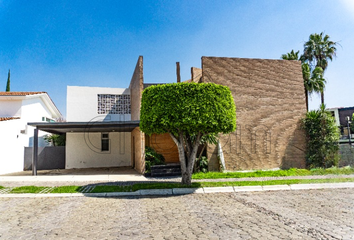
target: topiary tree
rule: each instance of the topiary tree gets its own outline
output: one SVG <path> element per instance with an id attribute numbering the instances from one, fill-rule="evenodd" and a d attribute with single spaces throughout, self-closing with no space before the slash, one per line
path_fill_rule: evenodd
<path id="1" fill-rule="evenodd" d="M 339 148 L 339 132 L 338 128 L 335 123 L 335 120 L 331 113 L 325 110 L 325 105 L 322 104 L 319 110 L 315 110 L 308 112 L 303 120 L 303 126 L 305 130 L 308 139 L 306 154 L 306 164 L 308 168 L 313 168 L 320 167 L 325 168 L 335 166 L 338 164 L 339 156 L 338 152 Z"/>
<path id="2" fill-rule="evenodd" d="M 182 184 L 191 184 L 191 178 L 198 148 L 203 137 L 222 133 L 226 134 L 236 130 L 236 110 L 233 98 L 229 87 L 218 85 L 211 83 L 174 83 L 170 84 L 151 86 L 145 89 L 142 95 L 140 119 L 140 130 L 149 135 L 155 133 L 160 134 L 165 133 L 169 133 L 171 137 L 178 147 L 179 159 L 181 165 L 182 177 Z"/>

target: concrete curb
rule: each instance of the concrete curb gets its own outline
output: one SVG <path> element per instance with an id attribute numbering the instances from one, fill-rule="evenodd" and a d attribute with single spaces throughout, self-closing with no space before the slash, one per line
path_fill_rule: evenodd
<path id="1" fill-rule="evenodd" d="M 190 194 L 195 193 L 204 193 L 204 189 L 202 188 L 173 188 L 172 190 L 174 195 Z"/>
<path id="2" fill-rule="evenodd" d="M 204 187 L 203 190 L 204 188 L 204 193 L 214 193 L 229 192 L 234 192 L 234 190 L 232 186 L 228 187 Z"/>
<path id="3" fill-rule="evenodd" d="M 172 195 L 173 193 L 172 189 L 147 189 L 145 190 L 138 190 L 137 192 L 141 193 L 139 194 L 143 196 L 150 195 Z"/>
<path id="4" fill-rule="evenodd" d="M 235 186 L 233 187 L 235 192 L 246 192 L 259 191 L 263 191 L 263 190 L 262 186 Z"/>
<path id="5" fill-rule="evenodd" d="M 113 197 L 136 196 L 167 196 L 172 195 L 193 194 L 222 193 L 228 193 L 232 192 L 236 193 L 241 192 L 272 191 L 277 191 L 290 190 L 294 191 L 299 190 L 324 189 L 354 188 L 354 182 L 348 182 L 346 183 L 334 183 L 312 184 L 302 184 L 280 185 L 251 186 L 219 187 L 191 188 L 184 188 L 162 189 L 148 189 L 140 190 L 133 192 L 115 192 L 93 193 L 64 193 L 30 194 L 0 194 L 0 198 L 28 198 L 57 197 Z"/>

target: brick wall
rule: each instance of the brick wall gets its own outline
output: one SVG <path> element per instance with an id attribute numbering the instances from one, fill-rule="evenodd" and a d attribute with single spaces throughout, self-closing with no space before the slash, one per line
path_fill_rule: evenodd
<path id="1" fill-rule="evenodd" d="M 191 69 L 191 82 L 196 82 L 196 83 L 200 82 L 200 80 L 202 76 L 202 69 L 193 67 Z"/>
<path id="2" fill-rule="evenodd" d="M 179 155 L 177 146 L 174 142 L 168 132 L 164 134 L 153 134 L 150 136 L 145 136 L 145 138 L 149 138 L 147 140 L 149 146 L 153 148 L 156 152 L 163 155 L 166 163 L 178 163 L 179 161 Z"/>
<path id="3" fill-rule="evenodd" d="M 140 120 L 140 113 L 141 99 L 143 88 L 144 83 L 143 82 L 143 57 L 139 56 L 129 87 L 130 88 L 131 100 L 131 120 Z"/>
<path id="4" fill-rule="evenodd" d="M 144 84 L 143 79 L 143 57 L 139 56 L 129 87 L 131 96 L 131 120 L 140 120 L 140 114 L 141 98 Z M 132 145 L 131 144 L 132 150 L 132 163 L 135 169 L 139 172 L 144 174 L 145 164 L 145 144 L 144 135 L 139 128 L 135 128 L 131 133 Z"/>
<path id="5" fill-rule="evenodd" d="M 227 170 L 266 169 L 276 168 L 305 167 L 305 134 L 300 128 L 300 119 L 306 114 L 306 107 L 304 89 L 300 62 L 296 61 L 253 59 L 209 57 L 202 57 L 202 82 L 211 82 L 228 86 L 232 92 L 236 106 L 237 122 L 237 130 L 230 134 L 220 137 Z M 208 146 L 208 155 L 213 167 L 217 163 L 215 151 L 215 146 Z"/>
<path id="6" fill-rule="evenodd" d="M 140 173 L 144 173 L 145 169 L 145 143 L 144 134 L 140 131 L 139 127 L 138 127 L 133 130 L 131 134 L 131 138 L 132 144 L 131 143 L 132 149 L 132 166 L 134 166 L 134 169 Z"/>

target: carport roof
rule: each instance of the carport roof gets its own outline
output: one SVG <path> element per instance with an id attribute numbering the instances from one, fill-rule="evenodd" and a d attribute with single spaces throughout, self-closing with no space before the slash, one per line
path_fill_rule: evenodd
<path id="1" fill-rule="evenodd" d="M 140 127 L 139 126 L 140 121 L 113 121 L 109 122 L 56 122 L 52 123 L 46 122 L 31 122 L 27 124 L 37 128 L 40 130 L 55 134 L 61 134 L 69 132 L 129 132 L 133 131 L 136 127 Z"/>

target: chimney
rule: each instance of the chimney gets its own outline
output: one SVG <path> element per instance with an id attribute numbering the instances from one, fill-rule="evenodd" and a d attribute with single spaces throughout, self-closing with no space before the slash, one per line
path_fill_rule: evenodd
<path id="1" fill-rule="evenodd" d="M 178 62 L 176 62 L 176 69 L 177 79 L 177 83 L 180 83 L 181 82 L 180 71 L 180 63 Z"/>

